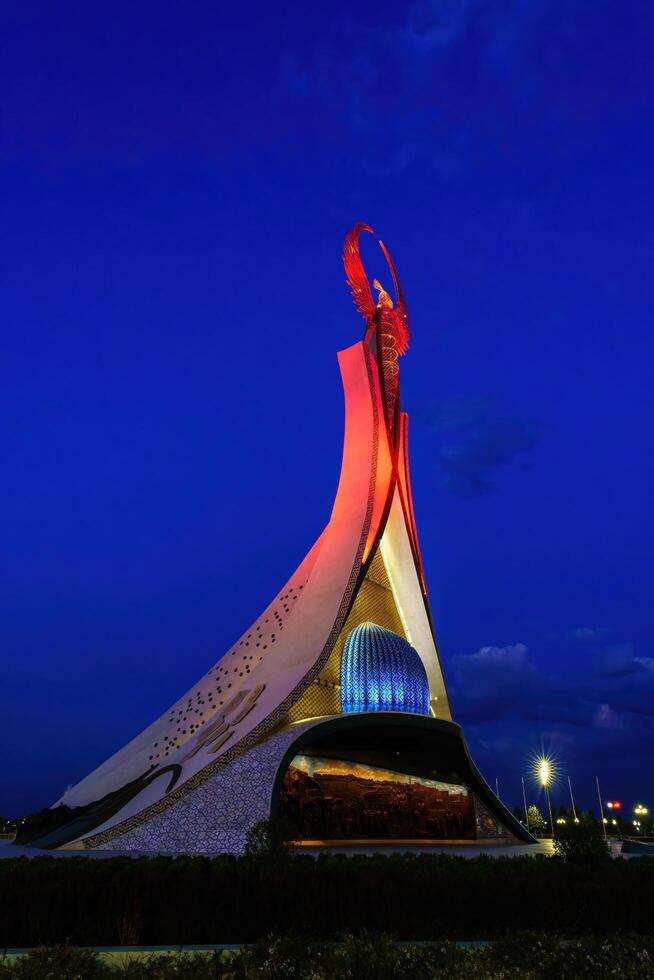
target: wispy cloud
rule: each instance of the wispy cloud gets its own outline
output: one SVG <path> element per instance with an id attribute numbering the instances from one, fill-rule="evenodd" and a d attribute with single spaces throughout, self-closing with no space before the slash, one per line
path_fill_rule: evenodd
<path id="1" fill-rule="evenodd" d="M 399 175 L 420 162 L 445 181 L 474 163 L 480 145 L 474 134 L 481 134 L 486 150 L 497 141 L 491 135 L 500 131 L 501 121 L 514 116 L 516 104 L 544 88 L 543 59 L 533 56 L 532 41 L 542 35 L 542 25 L 553 7 L 552 0 L 507 0 L 502 4 L 489 4 L 484 0 L 421 0 L 395 9 L 392 16 L 372 18 L 354 8 L 348 16 L 325 21 L 324 30 L 313 48 L 282 57 L 280 76 L 281 89 L 341 121 L 361 169 L 381 177 Z M 496 117 L 499 123 L 489 129 L 489 117 Z M 520 71 L 520 84 L 515 84 L 515 72 Z M 575 10 L 580 0 L 569 0 Z"/>
<path id="2" fill-rule="evenodd" d="M 597 654 L 595 672 L 602 676 L 619 678 L 635 673 L 640 672 L 643 668 L 636 660 L 632 643 L 623 643 L 615 644 L 601 648 Z"/>
<path id="3" fill-rule="evenodd" d="M 473 653 L 454 657 L 452 663 L 452 690 L 459 709 L 468 721 L 473 722 L 503 717 L 513 713 L 522 696 L 529 691 L 533 697 L 538 686 L 538 679 L 527 648 L 522 642 L 503 647 L 486 646 Z"/>
<path id="4" fill-rule="evenodd" d="M 593 724 L 598 727 L 603 728 L 617 729 L 625 727 L 620 717 L 611 707 L 608 703 L 601 703 L 598 707 L 593 718 Z"/>
<path id="5" fill-rule="evenodd" d="M 492 492 L 498 471 L 516 465 L 524 469 L 530 464 L 530 455 L 537 442 L 537 426 L 534 421 L 514 416 L 499 416 L 488 400 L 480 399 L 446 405 L 431 419 L 431 427 L 438 435 L 437 463 L 442 474 L 444 487 L 453 495 L 463 498 L 474 498 Z"/>
<path id="6" fill-rule="evenodd" d="M 569 631 L 569 637 L 577 642 L 588 643 L 604 642 L 610 633 L 606 628 L 598 627 L 578 627 Z"/>
<path id="7" fill-rule="evenodd" d="M 399 40 L 411 55 L 428 55 L 451 46 L 462 36 L 475 12 L 482 5 L 476 0 L 421 0 L 421 2 L 408 6 L 406 22 L 399 34 Z"/>
<path id="8" fill-rule="evenodd" d="M 548 670 L 549 657 L 545 651 L 537 662 L 524 642 L 503 647 L 485 646 L 472 653 L 453 657 L 451 664 L 451 689 L 454 702 L 462 718 L 472 722 L 517 718 L 532 722 L 555 723 L 573 728 L 592 726 L 608 728 L 626 728 L 639 725 L 638 718 L 649 717 L 654 721 L 654 658 L 635 656 L 632 643 L 617 644 L 598 652 L 590 651 L 582 664 L 572 659 L 570 673 L 552 675 Z"/>

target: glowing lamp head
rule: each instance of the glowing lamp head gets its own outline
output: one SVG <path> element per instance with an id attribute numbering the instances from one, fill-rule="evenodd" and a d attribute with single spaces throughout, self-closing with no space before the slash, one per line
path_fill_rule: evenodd
<path id="1" fill-rule="evenodd" d="M 532 771 L 534 779 L 539 783 L 542 788 L 547 789 L 556 780 L 557 774 L 555 762 L 552 756 L 543 753 L 532 757 Z"/>
<path id="2" fill-rule="evenodd" d="M 551 777 L 551 768 L 549 760 L 545 757 L 543 757 L 538 760 L 538 778 L 541 785 L 545 787 L 549 784 Z"/>

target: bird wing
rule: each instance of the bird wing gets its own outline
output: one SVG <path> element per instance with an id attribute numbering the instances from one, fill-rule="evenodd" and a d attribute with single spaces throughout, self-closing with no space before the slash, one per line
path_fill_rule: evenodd
<path id="1" fill-rule="evenodd" d="M 343 251 L 343 261 L 347 281 L 353 296 L 354 304 L 368 322 L 373 316 L 376 308 L 360 255 L 359 246 L 359 239 L 362 231 L 373 233 L 371 228 L 362 222 L 358 222 L 348 231 L 345 237 Z"/>
<path id="2" fill-rule="evenodd" d="M 395 347 L 399 357 L 408 351 L 410 335 L 408 309 L 399 279 L 390 255 L 383 242 L 379 242 L 385 257 L 391 273 L 394 285 L 396 304 L 391 314 L 393 321 L 393 332 L 395 340 Z"/>

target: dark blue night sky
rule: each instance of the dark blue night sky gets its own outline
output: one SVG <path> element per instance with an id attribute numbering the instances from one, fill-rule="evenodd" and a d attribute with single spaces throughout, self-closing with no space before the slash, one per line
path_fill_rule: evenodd
<path id="1" fill-rule="evenodd" d="M 2 256 L 0 628 L 1 812 L 10 815 L 49 804 L 167 707 L 216 660 L 266 604 L 306 552 L 328 518 L 339 469 L 344 412 L 335 352 L 361 338 L 362 322 L 352 307 L 339 260 L 343 234 L 356 219 L 370 222 L 391 248 L 410 304 L 413 346 L 401 363 L 403 406 L 410 414 L 414 496 L 431 599 L 455 713 L 486 776 L 513 805 L 530 752 L 551 748 L 587 806 L 599 773 L 606 796 L 654 804 L 653 486 L 654 130 L 654 10 L 649 0 L 432 0 L 317 4 L 27 3 L 5 8 L 0 41 Z"/>

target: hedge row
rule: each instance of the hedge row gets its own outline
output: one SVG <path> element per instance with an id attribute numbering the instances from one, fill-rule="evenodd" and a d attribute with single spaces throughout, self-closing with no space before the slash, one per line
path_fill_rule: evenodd
<path id="1" fill-rule="evenodd" d="M 642 980 L 654 974 L 654 937 L 586 937 L 580 940 L 563 941 L 559 938 L 524 935 L 498 942 L 487 948 L 459 949 L 447 942 L 417 947 L 400 947 L 385 935 L 367 934 L 345 936 L 340 944 L 312 945 L 293 937 L 267 941 L 229 956 L 203 955 L 156 956 L 107 964 L 92 952 L 67 948 L 41 949 L 12 962 L 0 962 L 0 980 L 170 980 L 278 980 L 285 977 L 304 980 L 362 980 L 373 976 L 377 980 L 440 980 L 550 980 L 554 977 L 581 980 L 585 978 L 618 977 L 622 980 Z"/>
<path id="2" fill-rule="evenodd" d="M 376 929 L 406 940 L 493 938 L 512 930 L 538 930 L 574 936 L 594 932 L 654 933 L 654 859 L 604 861 L 580 866 L 555 858 L 531 857 L 495 858 L 484 856 L 472 859 L 433 855 L 351 856 L 326 855 L 279 858 L 192 857 L 114 858 L 108 859 L 36 857 L 0 860 L 0 947 L 25 947 L 66 942 L 81 946 L 155 944 L 249 943 L 269 934 L 293 933 L 324 940 L 345 931 Z"/>

